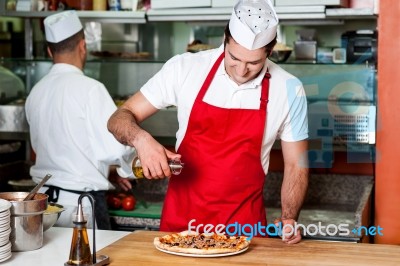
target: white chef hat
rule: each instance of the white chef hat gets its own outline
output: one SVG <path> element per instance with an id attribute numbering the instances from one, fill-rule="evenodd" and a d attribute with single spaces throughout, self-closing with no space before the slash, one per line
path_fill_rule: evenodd
<path id="1" fill-rule="evenodd" d="M 45 18 L 44 23 L 46 39 L 49 42 L 53 43 L 57 43 L 62 41 L 70 37 L 80 31 L 83 27 L 81 23 L 75 10 L 68 10 L 70 11 L 65 11 L 51 15 Z"/>
<path id="2" fill-rule="evenodd" d="M 239 0 L 237 4 L 234 6 L 231 18 L 229 24 L 229 29 L 234 40 L 241 45 L 250 50 L 254 50 L 263 47 L 272 41 L 276 37 L 278 23 L 279 21 L 272 4 L 270 0 Z"/>

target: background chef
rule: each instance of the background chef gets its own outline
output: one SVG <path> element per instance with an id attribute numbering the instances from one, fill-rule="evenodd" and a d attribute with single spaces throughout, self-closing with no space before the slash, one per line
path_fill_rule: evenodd
<path id="1" fill-rule="evenodd" d="M 30 171 L 33 180 L 38 183 L 49 172 L 52 176 L 41 191 L 49 194 L 49 201 L 57 202 L 65 207 L 66 211 L 62 213 L 56 225 L 63 226 L 73 226 L 72 218 L 76 211 L 79 196 L 83 192 L 90 192 L 95 198 L 96 223 L 99 229 L 111 229 L 107 208 L 105 195 L 106 191 L 115 188 L 108 179 L 111 166 L 115 165 L 118 175 L 114 175 L 117 184 L 121 185 L 125 190 L 131 188 L 129 181 L 125 177 L 133 177 L 131 165 L 135 153 L 132 148 L 120 144 L 107 130 L 107 121 L 116 108 L 115 104 L 103 84 L 84 75 L 83 70 L 86 60 L 87 53 L 83 29 L 82 25 L 75 11 L 65 11 L 47 17 L 44 21 L 45 32 L 49 55 L 52 57 L 54 63 L 49 72 L 34 86 L 27 99 L 25 108 L 30 130 L 31 143 L 36 155 L 36 160 Z M 91 206 L 85 197 L 83 204 L 89 224 L 91 220 Z"/>
<path id="2" fill-rule="evenodd" d="M 188 222 L 195 218 L 198 224 L 254 224 L 260 222 L 266 225 L 266 217 L 263 195 L 264 180 L 268 170 L 271 148 L 276 139 L 280 139 L 285 164 L 282 188 L 282 215 L 279 220 L 286 224 L 294 224 L 298 217 L 307 188 L 308 174 L 306 153 L 308 133 L 306 97 L 301 81 L 267 59 L 276 43 L 278 19 L 270 0 L 242 0 L 237 3 L 225 31 L 224 42 L 219 48 L 193 54 L 187 53 L 175 56 L 109 119 L 108 128 L 120 142 L 136 148 L 147 178 L 159 178 L 172 176 L 166 161 L 181 156 L 185 166 L 181 174 L 170 179 L 162 214 L 160 229 L 164 231 L 187 231 Z M 177 133 L 176 154 L 167 150 L 146 132 L 138 124 L 159 110 L 171 105 L 177 106 L 179 126 Z M 302 235 L 292 234 L 283 240 L 288 243 L 298 243 Z"/>

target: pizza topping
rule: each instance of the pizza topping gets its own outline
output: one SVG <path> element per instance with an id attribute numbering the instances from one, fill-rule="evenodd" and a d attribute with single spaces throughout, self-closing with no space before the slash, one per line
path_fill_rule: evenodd
<path id="1" fill-rule="evenodd" d="M 184 248 L 206 249 L 219 248 L 235 249 L 237 247 L 241 244 L 245 243 L 246 241 L 245 237 L 228 237 L 224 235 L 216 235 L 216 234 L 209 236 L 203 234 L 193 235 L 185 235 L 173 234 L 162 237 L 159 239 L 160 243 L 165 244 L 170 246 L 174 246 Z"/>

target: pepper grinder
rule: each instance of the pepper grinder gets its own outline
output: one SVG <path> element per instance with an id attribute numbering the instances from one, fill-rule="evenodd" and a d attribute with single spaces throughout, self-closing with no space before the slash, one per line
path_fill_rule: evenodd
<path id="1" fill-rule="evenodd" d="M 95 239 L 95 199 L 91 194 L 87 193 L 82 193 L 78 199 L 78 209 L 73 221 L 74 225 L 70 251 L 69 260 L 63 266 L 90 266 L 105 265 L 109 264 L 109 257 L 105 255 L 96 256 Z M 86 227 L 87 221 L 83 215 L 82 200 L 84 197 L 88 197 L 92 206 L 93 241 L 93 254 L 91 254 L 90 249 L 89 240 Z"/>

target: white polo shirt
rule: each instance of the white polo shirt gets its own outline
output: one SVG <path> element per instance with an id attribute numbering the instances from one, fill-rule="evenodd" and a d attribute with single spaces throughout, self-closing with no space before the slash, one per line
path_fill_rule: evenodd
<path id="1" fill-rule="evenodd" d="M 288 142 L 300 141 L 308 138 L 307 103 L 304 89 L 301 81 L 268 59 L 266 64 L 258 77 L 244 84 L 238 85 L 230 79 L 224 68 L 224 60 L 220 65 L 214 78 L 205 96 L 204 101 L 215 106 L 226 108 L 258 109 L 260 105 L 261 83 L 267 69 L 271 75 L 269 91 L 269 101 L 267 107 L 266 131 L 264 134 L 261 158 L 264 170 L 267 174 L 269 163 L 269 154 L 275 139 L 281 139 Z M 177 139 L 176 150 L 183 140 L 187 127 L 191 109 L 198 93 L 211 68 L 218 57 L 223 51 L 223 45 L 216 49 L 195 53 L 186 53 L 175 56 L 165 63 L 162 69 L 142 87 L 141 91 L 151 104 L 158 109 L 163 109 L 169 106 L 177 106 L 179 127 L 176 135 Z"/>

